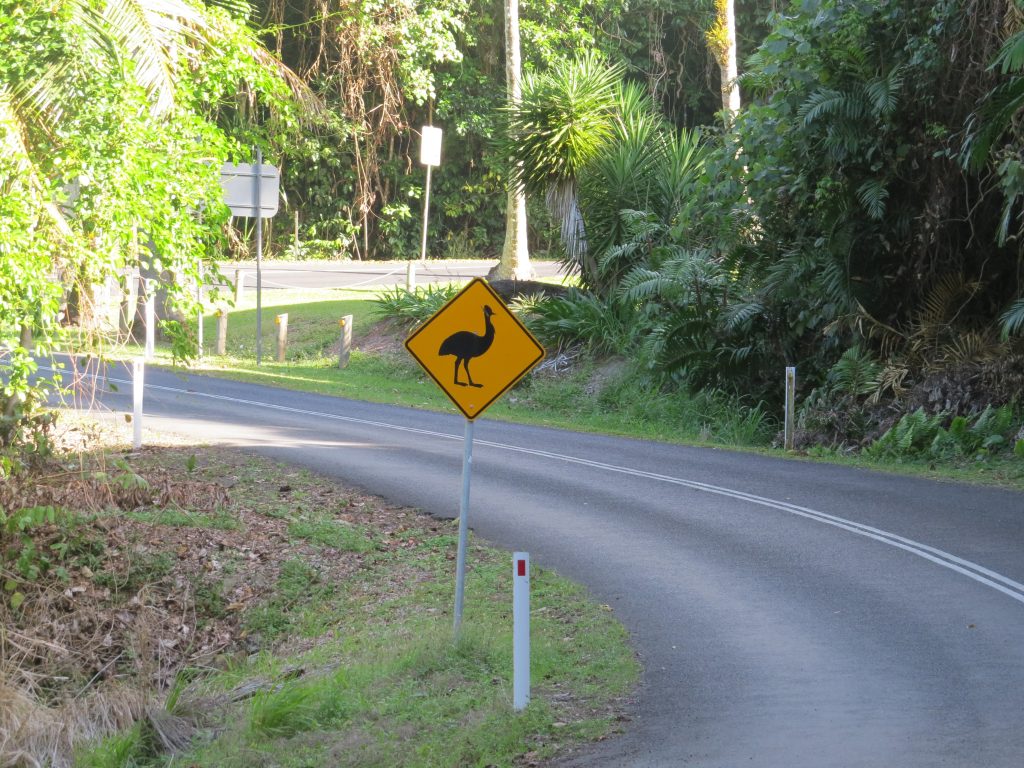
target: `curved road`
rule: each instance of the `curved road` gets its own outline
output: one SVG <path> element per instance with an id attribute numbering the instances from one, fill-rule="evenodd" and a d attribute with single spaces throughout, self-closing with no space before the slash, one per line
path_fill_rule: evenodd
<path id="1" fill-rule="evenodd" d="M 674 766 L 786 768 L 1021 767 L 1024 755 L 1024 494 L 896 477 L 831 466 L 483 421 L 477 422 L 470 523 L 482 535 L 586 584 L 628 627 L 646 667 L 637 715 L 627 733 L 569 761 L 572 766 Z M 335 476 L 392 499 L 449 518 L 457 513 L 464 422 L 452 416 L 149 370 L 146 385 L 147 424 L 193 435 L 199 440 L 238 445 Z M 125 394 L 103 396 L 114 409 L 131 410 Z"/>

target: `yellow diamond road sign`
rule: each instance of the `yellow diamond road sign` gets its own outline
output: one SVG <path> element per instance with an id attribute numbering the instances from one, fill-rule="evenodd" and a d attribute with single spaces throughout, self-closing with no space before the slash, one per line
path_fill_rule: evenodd
<path id="1" fill-rule="evenodd" d="M 477 278 L 472 281 L 428 320 L 411 334 L 405 343 L 406 348 L 468 419 L 474 419 L 510 388 L 544 358 L 545 350 L 484 280 Z"/>

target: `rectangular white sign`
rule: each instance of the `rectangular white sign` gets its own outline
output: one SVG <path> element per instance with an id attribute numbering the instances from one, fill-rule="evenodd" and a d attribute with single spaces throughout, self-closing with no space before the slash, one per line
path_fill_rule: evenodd
<path id="1" fill-rule="evenodd" d="M 425 126 L 422 128 L 421 141 L 421 149 L 420 162 L 425 165 L 430 166 L 439 166 L 440 162 L 442 135 L 442 129 L 431 126 Z"/>
<path id="2" fill-rule="evenodd" d="M 258 167 L 254 164 L 237 164 L 225 163 L 222 168 L 220 180 L 224 195 L 224 200 L 234 216 L 254 218 L 257 216 L 255 204 L 256 193 L 255 186 L 258 169 L 260 178 L 259 205 L 263 218 L 273 217 L 278 211 L 280 183 L 279 171 L 275 166 L 264 164 Z"/>

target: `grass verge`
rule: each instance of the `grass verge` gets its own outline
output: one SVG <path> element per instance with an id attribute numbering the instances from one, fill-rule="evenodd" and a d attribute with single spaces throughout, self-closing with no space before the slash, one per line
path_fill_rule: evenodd
<path id="1" fill-rule="evenodd" d="M 511 557 L 471 537 L 463 635 L 453 643 L 451 621 L 456 525 L 391 505 L 323 478 L 241 453 L 186 445 L 156 445 L 136 454 L 123 454 L 123 445 L 95 446 L 112 433 L 80 429 L 74 448 L 36 478 L 23 477 L 3 489 L 14 506 L 62 502 L 60 519 L 27 528 L 20 552 L 48 553 L 35 574 L 16 578 L 19 600 L 0 600 L 5 628 L 18 645 L 4 648 L 0 723 L 12 724 L 15 702 L 21 730 L 3 732 L 10 748 L 28 745 L 38 762 L 56 766 L 441 766 L 534 764 L 621 727 L 639 671 L 624 630 L 606 607 L 595 604 L 581 588 L 542 568 L 533 570 L 533 701 L 523 714 L 511 711 Z M 30 658 L 15 649 L 37 648 Z"/>

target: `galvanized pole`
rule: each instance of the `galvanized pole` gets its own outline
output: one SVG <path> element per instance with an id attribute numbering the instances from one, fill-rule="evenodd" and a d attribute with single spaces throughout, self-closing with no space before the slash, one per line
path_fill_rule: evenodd
<path id="1" fill-rule="evenodd" d="M 426 260 L 426 250 L 428 227 L 428 220 L 431 180 L 431 174 L 432 166 L 428 164 L 427 169 L 425 192 L 424 213 L 422 232 L 421 251 L 421 261 Z"/>
<path id="2" fill-rule="evenodd" d="M 256 278 L 257 282 L 256 325 L 256 365 L 260 365 L 261 361 L 262 339 L 261 306 L 261 268 L 262 246 L 262 221 L 261 198 L 262 154 L 261 148 L 257 147 L 256 171 L 254 191 L 254 205 L 256 217 Z"/>
<path id="3" fill-rule="evenodd" d="M 467 418 L 465 428 L 463 469 L 459 519 L 459 533 L 456 570 L 456 585 L 454 615 L 454 631 L 455 641 L 459 639 L 461 627 L 463 608 L 466 552 L 468 535 L 468 514 L 472 466 L 472 455 L 474 424 L 473 420 Z"/>

